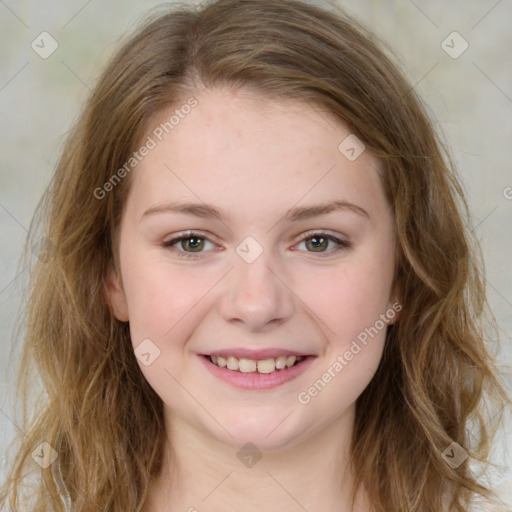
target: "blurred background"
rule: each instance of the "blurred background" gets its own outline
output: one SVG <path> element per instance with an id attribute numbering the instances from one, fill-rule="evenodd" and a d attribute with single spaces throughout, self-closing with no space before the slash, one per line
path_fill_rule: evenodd
<path id="1" fill-rule="evenodd" d="M 494 349 L 499 361 L 505 364 L 512 363 L 512 83 L 512 0 L 459 0 L 448 2 L 441 0 L 343 0 L 335 2 L 318 1 L 310 3 L 340 6 L 383 40 L 415 88 L 422 96 L 450 147 L 470 203 L 473 229 L 481 243 L 485 260 L 489 301 L 501 328 L 501 344 Z M 132 30 L 147 12 L 162 2 L 126 0 L 78 0 L 38 2 L 22 0 L 0 0 L 0 273 L 0 484 L 3 479 L 7 462 L 6 450 L 21 418 L 13 408 L 13 382 L 21 340 L 15 334 L 16 319 L 23 307 L 22 289 L 27 269 L 19 261 L 32 216 L 56 164 L 66 134 L 93 86 L 103 65 L 115 49 L 124 33 Z M 492 474 L 492 486 L 504 496 L 512 491 L 512 437 L 511 406 L 509 402 L 506 422 L 500 432 L 494 451 L 495 469 Z"/>

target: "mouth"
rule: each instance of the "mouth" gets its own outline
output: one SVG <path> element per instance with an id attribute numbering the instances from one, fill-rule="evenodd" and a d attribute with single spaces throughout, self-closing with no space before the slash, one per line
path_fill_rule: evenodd
<path id="1" fill-rule="evenodd" d="M 268 374 L 287 369 L 298 365 L 309 356 L 282 355 L 274 358 L 268 358 L 257 360 L 245 358 L 238 358 L 234 356 L 229 356 L 225 357 L 219 356 L 210 356 L 206 355 L 210 362 L 220 368 L 225 368 L 228 370 L 243 373 L 251 373 Z"/>
<path id="2" fill-rule="evenodd" d="M 207 355 L 203 354 L 199 357 L 214 376 L 236 387 L 248 390 L 260 390 L 278 387 L 296 378 L 307 370 L 307 369 L 318 356 L 312 355 L 279 355 L 275 357 L 266 357 L 262 359 L 252 359 L 227 355 Z"/>

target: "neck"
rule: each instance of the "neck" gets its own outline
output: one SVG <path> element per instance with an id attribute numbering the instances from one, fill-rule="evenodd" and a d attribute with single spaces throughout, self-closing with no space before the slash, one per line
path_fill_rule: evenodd
<path id="1" fill-rule="evenodd" d="M 167 429 L 169 444 L 165 455 L 163 471 L 150 490 L 148 507 L 144 512 L 202 512 L 222 510 L 226 512 L 260 512 L 264 510 L 323 512 L 370 512 L 367 497 L 361 492 L 357 494 L 354 508 L 351 503 L 353 480 L 348 464 L 349 449 L 354 417 L 353 408 L 326 428 L 302 440 L 293 440 L 283 447 L 261 450 L 247 446 L 245 452 L 239 453 L 241 447 L 229 446 L 206 433 L 196 430 L 175 415 L 166 423 L 174 428 Z"/>

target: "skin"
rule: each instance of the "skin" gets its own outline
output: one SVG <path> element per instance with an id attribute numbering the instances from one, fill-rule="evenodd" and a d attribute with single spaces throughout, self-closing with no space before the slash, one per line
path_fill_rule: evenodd
<path id="1" fill-rule="evenodd" d="M 350 508 L 351 475 L 346 466 L 354 420 L 355 401 L 370 382 L 381 359 L 386 329 L 382 329 L 306 406 L 296 398 L 324 374 L 364 329 L 372 325 L 397 301 L 393 293 L 394 233 L 393 220 L 378 176 L 378 161 L 366 151 L 351 163 L 337 148 L 351 132 L 331 115 L 296 100 L 269 101 L 243 90 L 207 89 L 196 95 L 199 104 L 137 166 L 121 223 L 119 248 L 120 276 L 111 271 L 107 289 L 116 318 L 129 322 L 134 349 L 146 338 L 161 351 L 148 367 L 137 360 L 143 374 L 164 403 L 167 437 L 172 450 L 166 452 L 164 471 L 151 487 L 146 511 L 248 511 L 370 511 L 369 500 L 360 492 L 355 509 Z M 241 390 L 217 378 L 206 369 L 198 354 L 234 347 L 285 348 L 317 356 L 305 373 L 281 386 L 266 390 Z M 370 218 L 347 209 L 297 221 L 283 220 L 287 209 L 342 199 L 364 209 Z M 220 220 L 167 211 L 144 216 L 146 210 L 176 200 L 211 204 L 229 218 Z M 235 250 L 248 235 L 254 238 L 264 251 L 253 263 L 247 263 Z M 192 252 L 190 239 L 167 248 L 161 245 L 188 230 L 199 230 L 203 241 L 202 252 Z M 245 443 L 252 442 L 263 456 L 253 467 L 244 467 L 236 453 Z M 316 229 L 353 244 L 350 248 L 335 251 L 336 243 L 323 240 L 317 253 L 311 239 Z M 168 117 L 175 107 L 154 121 L 155 126 Z M 188 249 L 193 258 L 180 258 Z"/>

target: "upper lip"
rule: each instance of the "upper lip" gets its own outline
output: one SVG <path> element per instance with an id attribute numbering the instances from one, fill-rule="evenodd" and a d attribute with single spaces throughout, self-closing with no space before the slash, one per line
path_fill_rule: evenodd
<path id="1" fill-rule="evenodd" d="M 214 356 L 220 356 L 226 358 L 230 356 L 258 361 L 259 360 L 274 358 L 281 356 L 289 356 L 304 357 L 313 355 L 311 354 L 307 354 L 297 351 L 292 350 L 271 348 L 254 350 L 255 349 L 239 348 L 229 349 L 215 350 L 203 355 Z"/>

